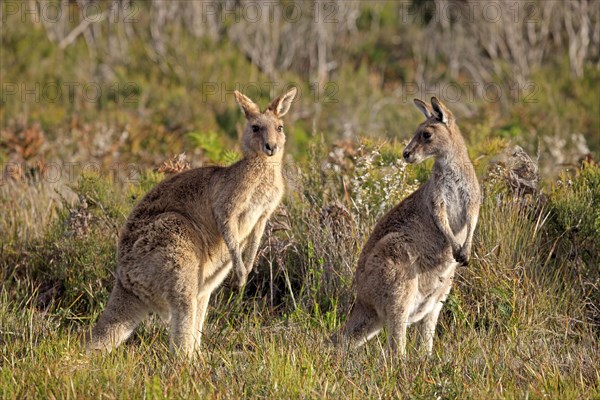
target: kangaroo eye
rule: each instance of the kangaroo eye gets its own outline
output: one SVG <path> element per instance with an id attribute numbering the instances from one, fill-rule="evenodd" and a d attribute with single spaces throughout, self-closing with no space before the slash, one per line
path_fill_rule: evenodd
<path id="1" fill-rule="evenodd" d="M 281 125 L 277 127 L 277 131 L 280 132 L 284 131 L 283 130 L 283 126 Z"/>
<path id="2" fill-rule="evenodd" d="M 257 125 L 252 125 L 252 129 L 254 133 L 257 133 L 260 129 L 261 128 Z"/>
<path id="3" fill-rule="evenodd" d="M 426 140 L 430 139 L 432 135 L 431 132 L 427 131 L 426 130 L 423 134 L 423 138 Z"/>

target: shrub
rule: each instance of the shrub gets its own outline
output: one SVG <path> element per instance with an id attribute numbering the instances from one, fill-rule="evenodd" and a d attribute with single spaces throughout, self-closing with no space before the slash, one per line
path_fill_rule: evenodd
<path id="1" fill-rule="evenodd" d="M 549 199 L 549 206 L 552 213 L 551 221 L 552 225 L 548 240 L 551 240 L 554 247 L 552 257 L 568 266 L 571 279 L 577 283 L 582 293 L 588 317 L 592 320 L 600 332 L 600 255 L 600 167 L 591 163 L 584 162 L 582 168 L 578 169 L 574 175 L 564 173 L 552 184 Z"/>

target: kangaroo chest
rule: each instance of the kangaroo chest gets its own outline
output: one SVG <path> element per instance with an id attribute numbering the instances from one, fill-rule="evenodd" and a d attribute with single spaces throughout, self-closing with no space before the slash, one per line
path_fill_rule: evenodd
<path id="1" fill-rule="evenodd" d="M 281 191 L 277 190 L 266 191 L 255 190 L 247 195 L 243 200 L 240 206 L 232 217 L 237 219 L 238 225 L 237 239 L 243 250 L 247 245 L 247 241 L 250 234 L 260 218 L 266 215 L 268 217 L 277 206 L 281 197 Z M 224 241 L 221 240 L 218 245 L 212 251 L 210 256 L 211 262 L 211 267 L 208 271 L 203 271 L 205 284 L 203 291 L 206 287 L 213 288 L 219 285 L 231 268 L 231 259 L 229 251 Z"/>
<path id="2" fill-rule="evenodd" d="M 462 230 L 462 229 L 466 223 L 467 214 L 466 216 L 467 204 L 469 200 L 468 194 L 464 189 L 465 184 L 459 180 L 458 181 L 444 182 L 440 187 L 441 193 L 446 209 L 449 224 L 455 234 Z"/>
<path id="3" fill-rule="evenodd" d="M 238 221 L 239 231 L 241 238 L 246 238 L 250 233 L 261 217 L 270 215 L 277 206 L 279 202 L 280 196 L 279 191 L 271 190 L 266 192 L 264 191 L 257 190 L 249 196 L 244 206 L 240 211 L 238 215 Z"/>

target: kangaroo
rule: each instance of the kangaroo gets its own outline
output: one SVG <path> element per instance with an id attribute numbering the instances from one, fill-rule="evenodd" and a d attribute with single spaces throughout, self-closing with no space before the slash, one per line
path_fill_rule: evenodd
<path id="1" fill-rule="evenodd" d="M 243 287 L 252 269 L 267 220 L 279 204 L 284 191 L 282 168 L 283 148 L 286 140 L 281 119 L 288 111 L 296 95 L 295 87 L 272 102 L 263 113 L 251 99 L 235 90 L 235 97 L 247 120 L 242 139 L 243 159 L 228 167 L 211 166 L 187 170 L 164 180 L 147 193 L 130 214 L 120 234 L 118 245 L 118 264 L 115 284 L 106 307 L 92 330 L 89 348 L 110 350 L 123 342 L 149 313 L 154 312 L 170 323 L 171 348 L 189 355 L 198 349 L 210 295 L 233 269 L 238 287 Z"/>
<path id="2" fill-rule="evenodd" d="M 435 329 L 440 311 L 449 293 L 457 265 L 469 265 L 473 234 L 477 223 L 481 199 L 480 188 L 463 139 L 453 115 L 437 98 L 433 97 L 430 106 L 418 99 L 413 100 L 427 119 L 418 126 L 412 139 L 403 152 L 403 158 L 409 163 L 418 163 L 433 156 L 435 160 L 430 179 L 388 213 L 377 223 L 360 256 L 354 278 L 356 301 L 340 336 L 345 344 L 357 347 L 365 343 L 379 332 L 385 324 L 388 330 L 388 345 L 392 354 L 405 354 L 407 325 L 420 322 L 421 339 L 428 353 L 432 352 Z"/>

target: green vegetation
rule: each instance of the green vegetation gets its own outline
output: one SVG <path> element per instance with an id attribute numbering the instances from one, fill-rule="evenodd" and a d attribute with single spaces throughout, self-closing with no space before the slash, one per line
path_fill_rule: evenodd
<path id="1" fill-rule="evenodd" d="M 79 13 L 86 2 L 61 2 L 64 18 L 36 18 L 23 4 L 42 6 L 59 2 L 2 2 L 0 59 L 0 399 L 57 398 L 600 398 L 600 166 L 600 124 L 598 35 L 590 35 L 590 45 L 572 53 L 586 20 L 596 27 L 600 20 L 600 2 L 533 2 L 533 17 L 544 15 L 549 18 L 494 22 L 482 19 L 443 18 L 445 2 L 348 2 L 339 0 L 321 3 L 324 9 L 315 12 L 314 2 L 280 2 L 300 6 L 302 18 L 254 24 L 219 5 L 217 13 L 205 15 L 198 2 L 133 2 L 133 20 L 107 18 L 87 25 L 74 39 L 67 36 L 85 20 Z M 239 88 L 264 106 L 271 96 L 294 83 L 302 92 L 286 121 L 286 198 L 267 229 L 257 265 L 243 294 L 226 284 L 212 297 L 200 359 L 186 362 L 169 353 L 167 329 L 155 318 L 142 324 L 128 342 L 110 354 L 87 354 L 78 341 L 104 308 L 113 283 L 118 232 L 129 212 L 144 193 L 170 173 L 190 166 L 232 163 L 240 157 L 238 138 L 244 119 L 230 92 Z M 352 276 L 361 249 L 377 220 L 428 178 L 431 162 L 408 166 L 401 161 L 402 149 L 421 119 L 411 97 L 440 96 L 456 114 L 485 193 L 470 266 L 458 270 L 455 284 L 440 319 L 432 358 L 417 351 L 415 332 L 409 328 L 409 357 L 400 361 L 387 358 L 385 333 L 354 354 L 332 348 L 328 338 L 342 326 L 353 300 Z M 537 189 L 515 189 L 516 170 L 501 156 L 516 143 L 539 158 L 541 180 Z M 475 84 L 502 89 L 500 98 L 470 88 Z M 503 15 L 526 15 L 526 9 L 507 8 Z M 99 1 L 100 12 L 124 2 Z M 494 2 L 500 7 L 512 7 L 520 2 Z M 457 87 L 461 100 L 449 101 Z M 250 6 L 242 0 L 232 10 Z M 569 17 L 581 23 L 564 26 Z M 470 2 L 456 2 L 456 7 L 469 7 Z"/>
<path id="2" fill-rule="evenodd" d="M 396 363 L 386 358 L 384 334 L 353 355 L 333 349 L 327 340 L 342 324 L 352 300 L 351 275 L 361 247 L 380 214 L 411 192 L 421 167 L 386 163 L 399 158 L 400 145 L 364 142 L 354 157 L 336 160 L 316 158 L 297 166 L 302 173 L 291 180 L 294 186 L 275 222 L 286 229 L 268 232 L 260 261 L 243 296 L 226 285 L 212 299 L 201 358 L 194 362 L 179 361 L 169 353 L 167 329 L 157 319 L 145 322 L 130 341 L 110 354 L 87 354 L 79 345 L 79 334 L 90 327 L 106 302 L 114 271 L 117 230 L 137 198 L 161 176 L 151 173 L 135 184 L 119 185 L 105 178 L 85 175 L 71 188 L 82 200 L 72 207 L 64 200 L 47 218 L 47 228 L 39 228 L 40 221 L 17 220 L 2 227 L 3 242 L 1 299 L 0 398 L 47 397 L 113 397 L 337 397 L 520 397 L 527 393 L 533 397 L 594 398 L 600 394 L 598 366 L 598 263 L 598 183 L 600 168 L 591 165 L 551 186 L 548 196 L 520 196 L 492 172 L 482 176 L 486 193 L 471 266 L 459 270 L 457 280 L 442 316 L 435 343 L 434 356 L 427 358 L 417 350 L 413 331 L 408 359 Z M 2 188 L 1 204 L 6 208 L 18 191 L 44 193 L 44 184 L 10 182 Z M 38 237 L 23 243 L 16 234 L 16 229 L 37 230 Z M 334 175 L 313 166 L 325 164 L 340 168 Z M 390 193 L 389 197 L 368 198 L 371 193 Z M 392 180 L 383 179 L 382 170 L 391 172 Z"/>

